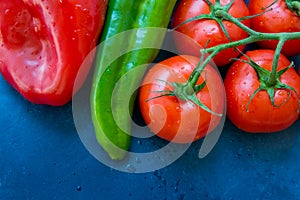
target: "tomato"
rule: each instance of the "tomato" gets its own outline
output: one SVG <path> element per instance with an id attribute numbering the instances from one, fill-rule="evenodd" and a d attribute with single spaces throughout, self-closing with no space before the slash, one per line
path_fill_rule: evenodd
<path id="1" fill-rule="evenodd" d="M 296 93 L 291 90 L 283 89 L 275 89 L 274 103 L 279 107 L 273 106 L 266 90 L 260 90 L 249 103 L 250 98 L 252 95 L 261 85 L 256 71 L 247 63 L 241 61 L 237 61 L 232 64 L 227 73 L 224 81 L 227 99 L 227 115 L 232 122 L 239 128 L 247 132 L 258 133 L 264 133 L 280 131 L 286 129 L 298 119 L 299 115 L 300 82 L 300 78 L 293 67 L 289 69 L 279 78 L 281 82 L 295 89 Z M 274 54 L 274 51 L 262 49 L 260 50 L 249 51 L 245 54 L 252 59 L 256 63 L 266 70 L 271 71 Z M 290 61 L 286 57 L 281 54 L 279 58 L 278 71 L 283 69 L 290 65 Z M 247 60 L 244 55 L 241 59 Z M 248 111 L 247 110 L 247 105 L 249 102 Z"/>
<path id="2" fill-rule="evenodd" d="M 221 117 L 210 113 L 201 108 L 193 102 L 180 99 L 175 96 L 166 96 L 154 98 L 162 94 L 157 91 L 172 90 L 175 88 L 166 83 L 169 82 L 186 83 L 193 70 L 199 61 L 198 57 L 188 56 L 174 56 L 163 61 L 153 66 L 145 76 L 139 92 L 139 100 L 142 116 L 152 132 L 158 136 L 169 141 L 180 143 L 187 143 L 198 140 L 206 135 L 214 129 L 219 124 Z M 206 82 L 206 85 L 202 90 L 197 93 L 197 98 L 206 106 L 216 113 L 223 113 L 225 97 L 222 80 L 217 71 L 209 65 L 207 65 L 198 80 L 197 84 L 202 84 L 205 78 Z"/>
<path id="3" fill-rule="evenodd" d="M 178 27 L 176 30 L 177 31 L 187 35 L 191 40 L 185 39 L 185 40 L 181 37 L 174 37 L 175 42 L 176 46 L 180 53 L 199 56 L 199 46 L 205 47 L 208 40 L 209 42 L 208 47 L 212 47 L 221 44 L 227 43 L 230 41 L 222 30 L 220 25 L 214 20 L 210 19 L 202 19 L 200 20 L 192 21 Z M 201 15 L 211 13 L 210 8 L 205 0 L 181 0 L 177 8 L 175 9 L 172 21 L 172 28 L 176 27 L 180 24 L 191 18 Z M 217 66 L 222 66 L 230 63 L 231 59 L 239 56 L 239 52 L 231 48 L 220 52 L 220 53 L 214 57 L 214 61 Z M 227 21 L 222 22 L 229 35 L 231 40 L 234 41 L 246 38 L 249 35 L 244 31 L 231 22 Z M 249 14 L 248 8 L 243 0 L 235 0 L 231 7 L 229 8 L 228 13 L 237 18 L 248 16 Z M 221 0 L 221 5 L 227 5 L 231 1 L 225 0 Z M 250 26 L 250 20 L 243 21 L 244 25 Z M 237 47 L 241 50 L 245 49 L 245 45 Z M 193 45 L 193 41 L 197 43 L 198 45 Z M 215 4 L 214 0 L 210 1 Z"/>
<path id="4" fill-rule="evenodd" d="M 278 0 L 275 4 L 271 6 L 269 11 L 259 16 L 253 18 L 251 22 L 251 27 L 255 30 L 260 32 L 269 33 L 292 32 L 300 32 L 300 17 L 296 13 L 291 11 L 287 6 L 286 1 L 282 0 Z M 265 8 L 270 5 L 275 1 L 273 0 L 249 0 L 249 10 L 251 15 L 259 14 L 263 12 L 262 8 Z M 284 45 L 281 53 L 287 56 L 290 56 L 300 54 L 300 39 L 295 40 L 287 41 Z M 278 41 L 262 41 L 258 43 L 261 47 L 274 50 L 276 48 Z"/>
<path id="5" fill-rule="evenodd" d="M 87 55 L 96 46 L 104 21 L 107 3 L 107 0 L 76 0 L 72 1 L 64 0 L 56 1 L 44 0 L 40 1 L 28 0 L 12 0 L 6 1 L 2 0 L 0 6 L 0 70 L 2 75 L 20 94 L 30 101 L 37 104 L 62 105 L 66 103 L 72 98 L 73 86 L 78 71 L 83 61 Z"/>

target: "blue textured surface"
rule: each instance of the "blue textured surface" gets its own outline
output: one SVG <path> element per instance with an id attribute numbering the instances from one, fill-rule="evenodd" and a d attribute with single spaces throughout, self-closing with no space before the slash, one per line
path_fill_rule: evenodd
<path id="1" fill-rule="evenodd" d="M 206 158 L 199 160 L 197 156 L 201 141 L 194 143 L 184 156 L 168 167 L 151 173 L 141 174 L 132 174 L 115 171 L 100 163 L 89 154 L 82 144 L 77 134 L 73 121 L 71 104 L 59 108 L 44 106 L 34 105 L 26 101 L 0 77 L 0 132 L 1 136 L 0 145 L 0 199 L 79 199 L 83 198 L 104 199 L 163 199 L 252 199 L 260 198 L 267 199 L 300 199 L 300 138 L 299 134 L 300 126 L 299 120 L 290 128 L 284 132 L 264 135 L 252 135 L 240 131 L 227 121 L 223 132 L 217 144 L 211 153 Z M 134 141 L 133 145 L 142 148 L 145 144 Z"/>

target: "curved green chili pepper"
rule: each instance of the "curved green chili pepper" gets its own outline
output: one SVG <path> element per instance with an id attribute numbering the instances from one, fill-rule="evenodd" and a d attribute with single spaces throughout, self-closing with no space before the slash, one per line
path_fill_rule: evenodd
<path id="1" fill-rule="evenodd" d="M 135 96 L 135 93 L 131 98 L 128 106 L 128 102 L 123 96 L 129 91 L 135 90 L 138 85 L 140 84 L 146 69 L 133 70 L 134 75 L 127 78 L 126 83 L 121 79 L 125 74 L 141 65 L 151 63 L 156 57 L 159 51 L 158 49 L 145 49 L 143 43 L 162 43 L 163 39 L 162 35 L 150 33 L 151 31 L 147 32 L 147 27 L 167 28 L 176 2 L 176 0 L 110 0 L 105 24 L 101 39 L 103 46 L 97 51 L 96 69 L 93 82 L 91 96 L 91 106 L 92 118 L 95 130 L 96 137 L 98 142 L 109 155 L 113 159 L 119 160 L 123 158 L 130 146 L 131 136 L 129 135 L 131 127 L 131 119 L 127 113 L 132 113 Z M 112 55 L 114 51 L 126 52 L 126 49 L 132 50 L 114 60 Z M 118 34 L 131 29 L 137 29 L 126 33 L 126 37 L 118 37 Z M 141 33 L 138 28 L 145 28 Z M 121 124 L 122 128 L 117 124 L 116 120 Z"/>

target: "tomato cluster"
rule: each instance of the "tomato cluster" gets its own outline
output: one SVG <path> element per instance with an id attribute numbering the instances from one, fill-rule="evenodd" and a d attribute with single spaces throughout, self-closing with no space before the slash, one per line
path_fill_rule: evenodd
<path id="1" fill-rule="evenodd" d="M 250 30 L 262 33 L 277 33 L 300 32 L 300 17 L 297 11 L 286 5 L 288 1 L 278 0 L 249 0 L 248 5 L 242 0 L 229 1 L 225 0 L 218 1 L 194 0 L 180 0 L 174 13 L 171 24 L 171 28 L 188 36 L 187 40 L 174 36 L 174 41 L 180 53 L 193 56 L 178 56 L 170 58 L 154 66 L 146 75 L 140 91 L 140 105 L 143 117 L 152 131 L 159 136 L 170 141 L 183 143 L 194 141 L 203 137 L 214 129 L 220 121 L 220 116 L 216 114 L 225 110 L 222 98 L 226 98 L 227 102 L 227 116 L 237 127 L 247 132 L 256 133 L 269 133 L 284 130 L 298 120 L 300 107 L 300 78 L 288 56 L 296 56 L 300 54 L 300 39 L 287 40 L 284 44 L 279 55 L 276 51 L 278 40 L 258 40 L 255 50 L 245 50 L 246 45 L 237 45 L 233 48 L 228 48 L 219 51 L 213 59 L 218 67 L 226 68 L 224 75 L 224 85 L 219 84 L 223 77 L 216 76 L 216 71 L 207 65 L 198 80 L 193 90 L 201 104 L 196 100 L 187 99 L 185 95 L 190 92 L 188 86 L 194 75 L 192 71 L 199 66 L 199 58 L 205 58 L 200 52 L 200 47 L 208 48 L 249 38 L 249 33 L 231 21 L 217 18 L 221 10 L 226 11 L 233 17 L 240 20 Z M 201 90 L 195 90 L 203 81 L 207 83 Z M 223 85 L 225 87 L 226 97 L 222 92 Z M 202 104 L 207 109 L 203 109 Z M 194 133 L 194 137 L 189 136 Z"/>

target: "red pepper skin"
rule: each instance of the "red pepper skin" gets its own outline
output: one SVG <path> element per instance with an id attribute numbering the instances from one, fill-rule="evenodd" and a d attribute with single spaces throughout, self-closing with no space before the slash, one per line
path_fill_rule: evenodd
<path id="1" fill-rule="evenodd" d="M 20 94 L 33 103 L 38 104 L 44 104 L 56 106 L 64 105 L 70 101 L 72 97 L 74 82 L 81 65 L 83 61 L 86 57 L 97 44 L 104 22 L 108 0 L 61 0 L 57 1 L 43 0 L 0 0 L 0 71 L 5 80 L 17 90 Z"/>

